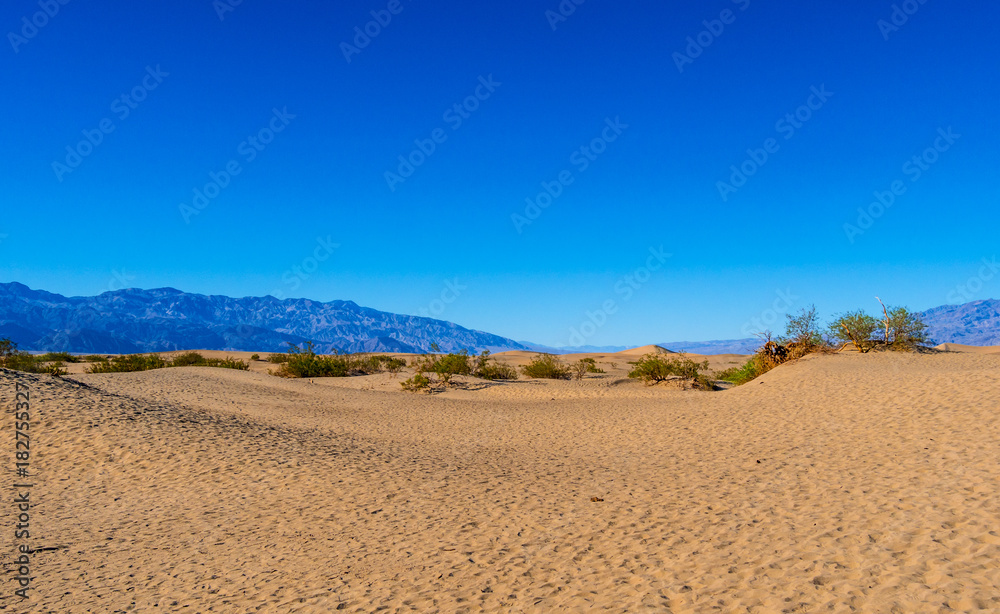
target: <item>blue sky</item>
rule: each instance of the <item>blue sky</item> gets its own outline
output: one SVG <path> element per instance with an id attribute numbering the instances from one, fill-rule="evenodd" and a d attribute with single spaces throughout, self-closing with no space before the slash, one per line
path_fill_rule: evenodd
<path id="1" fill-rule="evenodd" d="M 68 295 L 90 295 L 123 287 L 172 287 L 200 293 L 346 299 L 386 311 L 431 315 L 496 334 L 553 345 L 620 344 L 744 337 L 755 318 L 766 322 L 814 302 L 824 316 L 858 306 L 877 308 L 874 296 L 919 309 L 1000 295 L 1000 275 L 982 277 L 996 253 L 1000 126 L 996 115 L 999 42 L 993 31 L 1000 5 L 969 1 L 792 3 L 751 0 L 673 3 L 532 0 L 516 3 L 369 1 L 274 3 L 260 0 L 112 3 L 10 0 L 0 11 L 4 130 L 0 278 Z"/>

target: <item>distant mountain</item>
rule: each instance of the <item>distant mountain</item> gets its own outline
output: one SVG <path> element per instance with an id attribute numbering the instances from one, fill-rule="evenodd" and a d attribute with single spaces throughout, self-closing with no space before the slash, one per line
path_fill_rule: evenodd
<path id="1" fill-rule="evenodd" d="M 951 343 L 980 346 L 1000 345 L 1000 300 L 982 300 L 960 305 L 947 305 L 931 309 L 922 313 L 923 318 L 928 327 L 932 339 L 937 343 Z"/>
<path id="2" fill-rule="evenodd" d="M 676 342 L 666 342 L 656 344 L 675 352 L 709 355 L 722 354 L 752 354 L 763 344 L 759 338 L 754 338 L 731 340 L 721 340 L 697 342 L 684 341 Z"/>
<path id="3" fill-rule="evenodd" d="M 149 290 L 131 289 L 104 293 L 95 297 L 68 297 L 31 289 L 20 283 L 0 284 L 0 337 L 11 337 L 23 350 L 104 353 L 152 352 L 190 349 L 275 352 L 287 350 L 287 342 L 299 345 L 312 340 L 318 352 L 393 352 L 416 353 L 430 351 L 433 342 L 446 352 L 467 348 L 477 351 L 527 350 L 526 346 L 513 340 L 429 318 L 394 314 L 361 307 L 350 301 L 319 302 L 305 299 L 237 298 L 191 294 L 168 288 Z"/>
<path id="4" fill-rule="evenodd" d="M 521 341 L 522 344 L 532 351 L 559 355 L 579 353 L 615 353 L 626 350 L 631 348 L 631 346 L 589 346 L 553 347 L 531 343 L 526 341 Z"/>

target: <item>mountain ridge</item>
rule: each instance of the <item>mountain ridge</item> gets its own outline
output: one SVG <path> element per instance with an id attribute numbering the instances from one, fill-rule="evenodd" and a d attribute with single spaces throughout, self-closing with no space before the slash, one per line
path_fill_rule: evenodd
<path id="1" fill-rule="evenodd" d="M 191 349 L 272 352 L 286 350 L 289 343 L 301 346 L 312 340 L 318 352 L 379 352 L 424 353 L 436 342 L 442 351 L 520 350 L 561 354 L 583 352 L 611 353 L 629 348 L 625 346 L 590 346 L 555 348 L 469 329 L 443 320 L 378 311 L 347 300 L 278 299 L 272 296 L 234 298 L 226 296 L 189 293 L 170 287 L 143 290 L 133 288 L 107 292 L 91 297 L 68 297 L 13 282 L 0 284 L 0 337 L 11 337 L 25 350 L 100 353 L 134 353 Z M 920 313 L 934 342 L 979 346 L 1000 345 L 1000 300 L 986 299 L 959 305 L 943 305 Z M 674 351 L 701 354 L 750 354 L 761 344 L 758 338 L 724 340 L 664 342 L 656 344 Z"/>
<path id="2" fill-rule="evenodd" d="M 469 350 L 528 350 L 518 342 L 486 332 L 472 330 L 441 320 L 383 312 L 343 300 L 321 302 L 308 299 L 278 299 L 271 296 L 236 298 L 188 293 L 172 288 L 117 290 L 90 297 L 67 297 L 15 283 L 0 284 L 0 337 L 11 336 L 24 350 L 106 353 L 153 352 L 192 349 L 243 351 L 285 351 L 289 342 L 300 346 L 312 340 L 318 352 L 388 352 L 419 353 L 429 351 L 433 342 L 445 351 Z"/>

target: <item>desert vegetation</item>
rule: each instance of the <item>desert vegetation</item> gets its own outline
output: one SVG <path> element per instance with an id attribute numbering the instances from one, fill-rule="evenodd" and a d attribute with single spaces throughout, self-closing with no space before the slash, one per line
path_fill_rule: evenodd
<path id="1" fill-rule="evenodd" d="M 274 374 L 283 377 L 291 378 L 344 377 L 375 374 L 385 372 L 396 374 L 407 364 L 404 359 L 382 355 L 350 355 L 346 354 L 320 355 L 315 352 L 313 344 L 309 342 L 302 348 L 290 344 L 289 352 L 284 356 L 284 360 L 276 360 L 274 353 L 269 358 L 269 362 L 282 364 Z"/>
<path id="2" fill-rule="evenodd" d="M 47 373 L 58 376 L 65 374 L 64 361 L 77 362 L 76 357 L 65 353 L 54 353 L 38 356 L 19 350 L 17 344 L 8 338 L 0 339 L 0 367 L 31 373 Z"/>
<path id="3" fill-rule="evenodd" d="M 413 391 L 427 390 L 438 387 L 446 387 L 452 383 L 453 376 L 458 375 L 471 376 L 489 380 L 513 380 L 518 378 L 517 371 L 509 365 L 498 361 L 486 350 L 474 358 L 466 349 L 456 353 L 442 354 L 427 354 L 414 358 L 412 365 L 415 370 L 414 376 L 401 383 L 404 390 Z M 431 379 L 427 374 L 433 374 L 435 379 Z"/>
<path id="4" fill-rule="evenodd" d="M 189 366 L 223 368 L 248 371 L 249 366 L 247 362 L 232 358 L 207 358 L 197 352 L 187 352 L 168 360 L 157 354 L 139 354 L 115 356 L 94 361 L 87 371 L 89 373 L 116 373 L 135 372 L 174 367 L 191 367 Z"/>
<path id="5" fill-rule="evenodd" d="M 851 346 L 862 354 L 877 350 L 902 351 L 916 351 L 931 344 L 924 323 L 917 314 L 904 307 L 887 307 L 876 297 L 882 307 L 883 318 L 873 316 L 860 309 L 837 315 L 827 326 L 824 337 L 815 306 L 804 309 L 795 315 L 787 315 L 786 331 L 784 336 L 773 340 L 770 332 L 760 333 L 765 343 L 746 363 L 718 373 L 716 378 L 740 385 L 752 380 L 780 365 L 812 353 L 841 351 Z"/>
<path id="6" fill-rule="evenodd" d="M 606 372 L 597 366 L 595 358 L 583 358 L 572 365 L 572 371 L 573 375 L 576 380 L 581 380 L 588 374 L 602 374 Z"/>
<path id="7" fill-rule="evenodd" d="M 628 374 L 628 378 L 640 379 L 647 385 L 653 385 L 671 379 L 679 379 L 683 385 L 690 383 L 694 387 L 704 390 L 717 390 L 716 384 L 704 373 L 710 368 L 707 360 L 700 363 L 695 362 L 683 354 L 672 355 L 666 354 L 647 354 L 637 361 L 629 363 L 634 366 Z"/>
<path id="8" fill-rule="evenodd" d="M 572 372 L 571 366 L 567 365 L 551 354 L 537 354 L 529 363 L 521 368 L 522 373 L 529 378 L 540 379 L 570 379 Z"/>

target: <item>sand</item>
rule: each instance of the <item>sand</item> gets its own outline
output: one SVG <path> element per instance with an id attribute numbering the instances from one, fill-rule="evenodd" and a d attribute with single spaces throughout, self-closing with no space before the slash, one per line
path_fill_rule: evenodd
<path id="1" fill-rule="evenodd" d="M 14 612 L 637 612 L 880 612 L 1000 611 L 999 355 L 979 353 L 844 355 L 812 356 L 786 365 L 745 386 L 714 393 L 640 384 L 625 378 L 622 356 L 606 355 L 599 361 L 609 372 L 578 382 L 530 381 L 494 384 L 461 377 L 462 388 L 435 395 L 403 393 L 390 375 L 334 380 L 284 380 L 266 374 L 266 362 L 247 372 L 202 368 L 181 368 L 131 374 L 72 375 L 65 379 L 0 371 L 4 466 L 11 467 L 14 381 L 33 389 L 33 511 L 34 579 L 30 607 L 13 596 L 12 582 L 4 582 L 0 608 Z M 5 579 L 11 580 L 13 505 L 3 505 L 1 554 Z M 720 368 L 740 357 L 711 358 Z"/>

